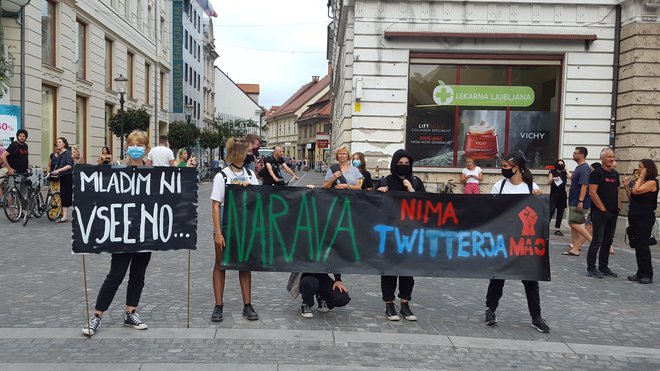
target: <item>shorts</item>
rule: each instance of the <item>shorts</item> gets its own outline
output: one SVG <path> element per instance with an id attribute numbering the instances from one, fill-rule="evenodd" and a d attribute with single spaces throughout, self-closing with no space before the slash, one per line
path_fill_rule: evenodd
<path id="1" fill-rule="evenodd" d="M 569 225 L 576 224 L 585 224 L 586 222 L 586 215 L 589 213 L 589 209 L 583 209 L 582 211 L 578 211 L 577 206 L 570 206 L 569 211 L 568 223 Z"/>

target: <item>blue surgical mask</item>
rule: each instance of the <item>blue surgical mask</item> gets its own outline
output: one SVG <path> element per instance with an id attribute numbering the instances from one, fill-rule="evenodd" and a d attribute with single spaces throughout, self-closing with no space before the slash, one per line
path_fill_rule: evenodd
<path id="1" fill-rule="evenodd" d="M 145 148 L 141 146 L 128 146 L 127 155 L 133 159 L 140 159 L 144 157 L 145 152 Z"/>
<path id="2" fill-rule="evenodd" d="M 352 165 L 355 167 L 360 167 L 361 163 L 361 161 L 357 159 L 356 159 L 352 161 Z"/>

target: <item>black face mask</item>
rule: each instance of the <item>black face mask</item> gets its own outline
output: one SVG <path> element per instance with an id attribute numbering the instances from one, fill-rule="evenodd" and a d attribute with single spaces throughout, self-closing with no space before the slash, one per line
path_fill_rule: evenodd
<path id="1" fill-rule="evenodd" d="M 512 168 L 506 169 L 502 168 L 501 171 L 502 174 L 505 178 L 510 179 L 514 174 L 513 170 Z"/>
<path id="2" fill-rule="evenodd" d="M 255 159 L 253 155 L 249 154 L 251 155 L 247 155 L 244 161 L 245 166 L 246 165 L 252 163 L 254 160 Z"/>
<path id="3" fill-rule="evenodd" d="M 408 176 L 412 174 L 412 166 L 410 165 L 401 165 L 397 164 L 395 167 L 395 169 L 396 175 L 403 176 Z"/>
<path id="4" fill-rule="evenodd" d="M 559 164 L 556 166 L 556 170 L 557 170 L 561 171 L 565 169 L 565 165 L 563 164 Z"/>
<path id="5" fill-rule="evenodd" d="M 254 148 L 252 149 L 252 153 L 255 157 L 259 157 L 259 148 L 257 147 L 258 148 Z"/>

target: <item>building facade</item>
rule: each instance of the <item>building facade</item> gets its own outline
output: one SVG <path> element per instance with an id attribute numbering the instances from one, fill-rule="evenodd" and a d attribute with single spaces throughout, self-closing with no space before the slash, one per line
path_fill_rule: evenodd
<path id="1" fill-rule="evenodd" d="M 24 93 L 24 121 L 21 126 L 29 130 L 30 164 L 45 166 L 57 137 L 65 137 L 70 144 L 79 146 L 84 161 L 95 163 L 104 145 L 110 146 L 115 160 L 119 158 L 119 141 L 107 128 L 107 122 L 111 115 L 119 109 L 119 98 L 114 80 L 121 75 L 128 78 L 125 108 L 145 108 L 151 116 L 149 133 L 152 137 L 167 127 L 168 95 L 167 83 L 170 71 L 169 54 L 171 48 L 166 27 L 170 12 L 164 1 L 128 0 L 124 2 L 108 0 L 72 1 L 34 0 L 25 9 L 25 57 L 23 66 L 20 58 L 16 58 L 13 75 L 10 79 L 9 104 L 21 106 L 21 89 Z M 21 29 L 16 20 L 3 18 L 4 44 L 20 51 Z M 24 70 L 24 83 L 21 80 L 20 70 Z"/>
<path id="2" fill-rule="evenodd" d="M 487 175 L 482 190 L 488 190 L 493 181 L 499 179 L 499 161 L 503 153 L 522 151 L 537 176 L 544 176 L 558 158 L 566 159 L 569 168 L 573 168 L 572 153 L 575 146 L 587 146 L 590 160 L 596 161 L 603 146 L 616 146 L 620 172 L 629 174 L 637 160 L 647 157 L 659 160 L 660 126 L 657 121 L 658 107 L 658 14 L 657 1 L 469 1 L 392 2 L 372 0 L 332 1 L 333 22 L 329 57 L 333 66 L 332 92 L 334 97 L 332 147 L 346 145 L 367 155 L 369 168 L 388 169 L 391 153 L 404 147 L 415 157 L 417 172 L 432 187 L 448 179 L 457 179 L 467 157 L 472 157 Z"/>
<path id="3" fill-rule="evenodd" d="M 215 69 L 215 83 L 216 93 L 215 98 L 216 120 L 219 124 L 224 125 L 235 135 L 240 136 L 250 133 L 255 133 L 261 136 L 263 134 L 261 130 L 261 118 L 263 114 L 263 110 L 258 104 L 258 96 L 256 101 L 252 98 L 243 90 L 226 74 L 216 66 Z M 257 92 L 259 85 L 253 84 L 241 84 L 244 85 L 256 85 Z M 247 125 L 248 120 L 252 122 L 252 125 Z M 236 125 L 242 125 L 240 128 Z M 229 125 L 233 127 L 227 127 Z"/>

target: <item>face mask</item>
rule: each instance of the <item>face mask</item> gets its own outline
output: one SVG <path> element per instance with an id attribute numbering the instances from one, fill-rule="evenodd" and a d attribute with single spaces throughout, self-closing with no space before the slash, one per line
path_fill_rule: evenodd
<path id="1" fill-rule="evenodd" d="M 564 164 L 558 164 L 556 167 L 556 169 L 562 171 L 560 170 L 564 170 L 565 166 Z"/>
<path id="2" fill-rule="evenodd" d="M 259 148 L 253 148 L 252 150 L 252 154 L 256 157 L 259 157 Z"/>
<path id="3" fill-rule="evenodd" d="M 251 155 L 247 155 L 244 161 L 244 164 L 249 164 L 254 161 L 254 156 L 250 154 Z"/>
<path id="4" fill-rule="evenodd" d="M 506 169 L 502 168 L 501 171 L 502 174 L 505 178 L 510 179 L 514 174 L 513 170 L 512 168 Z"/>
<path id="5" fill-rule="evenodd" d="M 360 167 L 361 163 L 361 161 L 359 160 L 353 160 L 352 163 L 353 166 L 356 167 Z"/>
<path id="6" fill-rule="evenodd" d="M 403 176 L 407 176 L 412 174 L 412 166 L 410 165 L 401 165 L 397 164 L 395 167 L 395 169 L 396 175 Z"/>
<path id="7" fill-rule="evenodd" d="M 144 157 L 145 152 L 145 148 L 140 146 L 128 146 L 127 155 L 133 159 L 140 159 Z"/>

